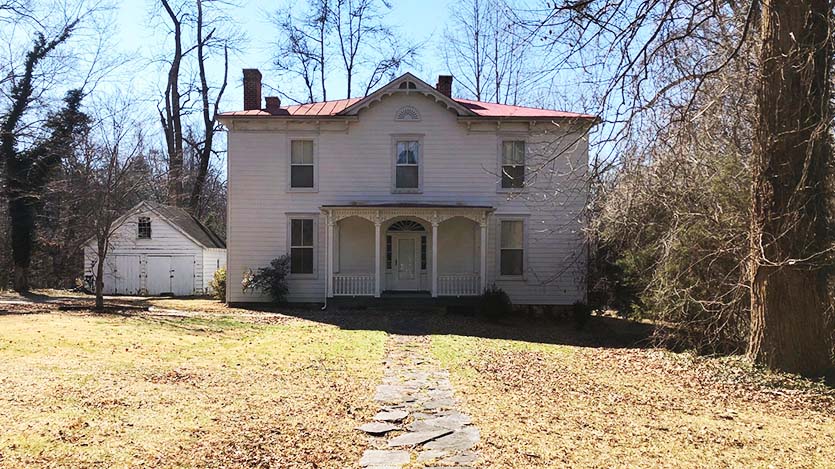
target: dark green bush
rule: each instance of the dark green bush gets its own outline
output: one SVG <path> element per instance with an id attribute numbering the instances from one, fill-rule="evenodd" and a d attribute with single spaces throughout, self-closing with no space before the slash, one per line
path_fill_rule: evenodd
<path id="1" fill-rule="evenodd" d="M 578 330 L 583 329 L 590 319 L 591 317 L 592 308 L 587 304 L 583 302 L 576 302 L 573 306 L 573 318 L 575 326 Z"/>
<path id="2" fill-rule="evenodd" d="M 250 271 L 245 274 L 242 280 L 242 287 L 244 291 L 248 291 L 259 290 L 268 294 L 276 302 L 281 302 L 285 300 L 288 291 L 287 280 L 290 264 L 290 255 L 284 255 L 271 261 L 268 267 L 261 268 L 254 272 Z"/>
<path id="3" fill-rule="evenodd" d="M 220 301 L 225 301 L 226 291 L 227 274 L 225 268 L 219 268 L 214 274 L 212 279 L 209 284 L 210 290 L 212 297 Z"/>
<path id="4" fill-rule="evenodd" d="M 494 284 L 483 292 L 480 298 L 479 305 L 479 313 L 490 320 L 498 320 L 510 316 L 512 312 L 512 303 L 507 293 L 503 290 Z"/>

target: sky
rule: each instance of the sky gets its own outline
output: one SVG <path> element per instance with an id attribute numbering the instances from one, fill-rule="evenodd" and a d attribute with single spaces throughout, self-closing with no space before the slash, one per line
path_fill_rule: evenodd
<path id="1" fill-rule="evenodd" d="M 241 68 L 261 68 L 265 85 L 283 88 L 280 78 L 271 72 L 271 47 L 276 38 L 276 28 L 270 22 L 270 13 L 287 4 L 302 5 L 302 0 L 270 1 L 249 1 L 241 0 L 241 7 L 228 10 L 228 14 L 245 32 L 247 39 L 240 53 L 230 57 L 229 70 L 229 86 L 221 110 L 236 110 L 242 106 Z M 163 51 L 160 46 L 166 46 L 165 33 L 155 26 L 151 13 L 157 2 L 152 0 L 121 1 L 117 12 L 114 42 L 119 44 L 119 48 L 122 53 L 139 56 L 138 65 L 129 65 L 129 70 L 124 71 L 134 89 L 143 91 L 143 95 L 158 96 L 164 79 L 163 65 L 146 60 Z M 402 70 L 411 72 L 431 84 L 435 83 L 437 76 L 446 72 L 440 52 L 442 34 L 450 6 L 455 0 L 392 0 L 393 7 L 386 17 L 387 23 L 394 25 L 401 36 L 410 42 L 426 42 L 414 67 Z M 327 77 L 329 90 L 334 90 L 336 95 L 329 94 L 328 99 L 344 98 L 345 77 L 335 70 Z M 221 75 L 223 62 L 213 62 L 209 73 L 218 79 Z"/>

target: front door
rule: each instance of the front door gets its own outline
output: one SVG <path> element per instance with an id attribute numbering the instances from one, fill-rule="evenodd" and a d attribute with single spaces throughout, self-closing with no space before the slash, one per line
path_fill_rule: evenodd
<path id="1" fill-rule="evenodd" d="M 417 261 L 418 237 L 413 235 L 395 235 L 393 240 L 395 245 L 394 256 L 394 290 L 418 290 L 419 284 L 419 279 L 417 267 Z"/>

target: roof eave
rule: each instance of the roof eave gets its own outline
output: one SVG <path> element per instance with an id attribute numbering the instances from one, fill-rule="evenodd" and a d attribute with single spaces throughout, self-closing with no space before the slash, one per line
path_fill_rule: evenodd
<path id="1" fill-rule="evenodd" d="M 588 116 L 471 116 L 461 116 L 456 119 L 460 122 L 478 122 L 501 121 L 523 122 L 536 121 L 584 121 L 593 125 L 599 124 L 602 120 L 598 117 Z"/>

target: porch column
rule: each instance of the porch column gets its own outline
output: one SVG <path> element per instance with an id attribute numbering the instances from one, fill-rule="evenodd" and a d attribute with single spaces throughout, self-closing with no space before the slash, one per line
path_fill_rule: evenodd
<path id="1" fill-rule="evenodd" d="M 327 264 L 326 287 L 326 296 L 329 298 L 333 297 L 333 254 L 334 248 L 333 244 L 334 240 L 334 227 L 333 216 L 329 215 L 327 218 L 327 231 L 326 260 Z"/>
<path id="2" fill-rule="evenodd" d="M 375 285 L 374 296 L 379 298 L 381 293 L 381 259 L 380 252 L 381 248 L 380 244 L 381 240 L 381 222 L 375 222 L 375 242 L 374 246 L 375 254 Z"/>
<path id="3" fill-rule="evenodd" d="M 480 288 L 482 293 L 486 290 L 487 282 L 487 232 L 488 226 L 486 222 L 480 224 L 480 233 L 481 237 L 480 248 Z"/>
<path id="4" fill-rule="evenodd" d="M 439 223 L 432 221 L 432 275 L 431 279 L 432 283 L 431 292 L 432 297 L 438 297 L 438 229 Z"/>

